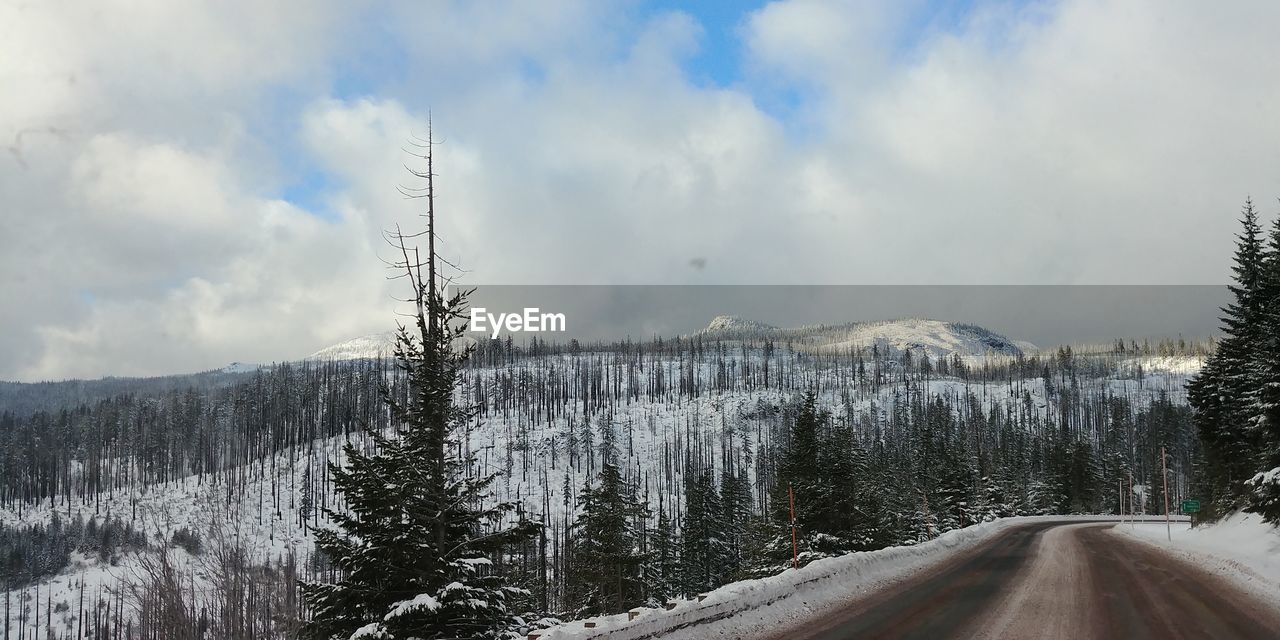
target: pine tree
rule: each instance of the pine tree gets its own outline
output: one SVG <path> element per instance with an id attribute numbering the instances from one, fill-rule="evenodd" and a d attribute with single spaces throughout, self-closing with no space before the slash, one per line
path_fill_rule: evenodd
<path id="1" fill-rule="evenodd" d="M 1263 261 L 1263 268 L 1260 281 L 1262 339 L 1259 345 L 1259 361 L 1255 370 L 1259 383 L 1259 399 L 1256 424 L 1263 444 L 1264 468 L 1280 467 L 1280 216 L 1272 224 Z"/>
<path id="2" fill-rule="evenodd" d="M 653 569 L 649 579 L 651 600 L 660 603 L 676 595 L 679 581 L 679 552 L 677 535 L 665 508 L 660 499 L 658 516 L 651 543 L 652 556 L 650 565 Z"/>
<path id="3" fill-rule="evenodd" d="M 821 431 L 830 421 L 830 415 L 817 407 L 816 393 L 810 389 L 800 397 L 795 417 L 789 426 L 786 439 L 775 459 L 776 473 L 769 495 L 768 521 L 763 527 L 767 540 L 757 554 L 753 575 L 759 575 L 791 565 L 793 552 L 791 506 L 794 492 L 796 542 L 806 562 L 838 551 L 845 546 L 845 541 L 831 533 L 840 524 L 831 522 L 835 519 L 829 501 L 838 492 L 830 485 L 836 471 L 826 470 L 827 454 L 823 452 L 824 436 Z"/>
<path id="4" fill-rule="evenodd" d="M 1263 340 L 1262 312 L 1267 306 L 1263 297 L 1264 249 L 1256 212 L 1250 199 L 1245 202 L 1233 265 L 1232 302 L 1223 308 L 1222 327 L 1224 337 L 1202 370 L 1188 385 L 1188 398 L 1196 413 L 1196 426 L 1204 447 L 1205 467 L 1212 476 L 1209 483 L 1215 493 L 1210 498 L 1219 511 L 1227 511 L 1238 506 L 1245 496 L 1244 481 L 1250 478 L 1256 469 L 1258 440 L 1255 421 L 1250 415 L 1258 403 L 1258 370 L 1253 357 Z"/>
<path id="5" fill-rule="evenodd" d="M 644 603 L 647 596 L 643 568 L 647 557 L 640 550 L 639 536 L 632 523 L 648 518 L 647 506 L 636 498 L 634 488 L 624 480 L 611 455 L 603 459 L 596 486 L 586 485 L 579 495 L 580 512 L 573 526 L 574 554 L 568 578 L 569 600 L 578 606 L 574 615 L 583 616 L 621 612 Z"/>
<path id="6" fill-rule="evenodd" d="M 741 573 L 744 567 L 747 530 L 750 524 L 752 499 L 750 484 L 744 468 L 735 474 L 731 468 L 726 467 L 721 479 L 720 499 L 723 548 L 724 554 L 722 572 L 726 580 L 736 579 Z"/>
<path id="7" fill-rule="evenodd" d="M 711 470 L 705 468 L 700 474 L 690 470 L 685 473 L 685 509 L 681 532 L 680 583 L 681 591 L 686 595 L 691 595 L 717 587 L 725 582 L 723 559 L 725 555 L 720 500 Z"/>
<path id="8" fill-rule="evenodd" d="M 876 493 L 877 489 L 869 483 L 869 472 L 866 454 L 856 440 L 852 427 L 848 423 L 836 425 L 822 441 L 817 464 L 818 479 L 811 499 L 814 505 L 805 528 L 814 550 L 828 555 L 852 551 L 878 549 L 890 543 L 883 515 L 883 506 Z"/>
<path id="9" fill-rule="evenodd" d="M 504 548 L 533 538 L 538 526 L 521 519 L 512 524 L 512 505 L 490 503 L 488 488 L 498 476 L 472 477 L 473 460 L 458 453 L 455 430 L 474 417 L 473 409 L 455 403 L 460 371 L 470 353 L 454 346 L 464 330 L 466 292 L 445 299 L 437 282 L 430 140 L 426 144 L 427 172 L 414 174 L 426 179 L 428 252 L 425 265 L 400 231 L 390 236 L 404 259 L 395 265 L 412 285 L 414 310 L 410 326 L 399 326 L 393 356 L 407 383 L 402 391 L 382 383 L 382 401 L 393 422 L 391 433 L 366 428 L 373 449 L 362 452 L 351 440 L 345 445 L 346 466 L 330 465 L 332 486 L 345 500 L 348 511 L 324 510 L 335 527 L 316 530 L 316 546 L 341 573 L 334 583 L 304 583 L 303 594 L 313 613 L 302 634 L 318 640 L 337 638 L 509 638 L 522 621 L 513 612 L 513 602 L 527 592 L 507 586 L 491 566 Z"/>
<path id="10" fill-rule="evenodd" d="M 938 457 L 939 463 L 936 470 L 938 483 L 936 508 L 940 517 L 940 527 L 943 531 L 972 525 L 980 521 L 980 514 L 977 504 L 978 496 L 975 492 L 977 487 L 977 473 L 970 462 L 967 448 L 952 439 L 950 444 L 944 444 Z"/>
<path id="11" fill-rule="evenodd" d="M 1047 515 L 1056 513 L 1060 510 L 1060 506 L 1065 500 L 1054 479 L 1034 479 L 1027 487 L 1027 510 L 1029 515 Z"/>
<path id="12" fill-rule="evenodd" d="M 1260 297 L 1262 301 L 1261 339 L 1258 345 L 1254 371 L 1258 384 L 1258 397 L 1254 412 L 1254 426 L 1260 449 L 1260 471 L 1247 482 L 1250 492 L 1250 510 L 1260 513 L 1270 522 L 1280 522 L 1280 217 L 1273 222 L 1269 235 L 1260 278 Z"/>
<path id="13" fill-rule="evenodd" d="M 801 397 L 797 413 L 789 432 L 789 437 L 781 454 L 776 478 L 770 498 L 771 520 L 776 523 L 790 523 L 789 487 L 798 497 L 796 503 L 796 518 L 802 525 L 812 522 L 810 515 L 818 503 L 817 497 L 820 490 L 818 472 L 819 446 L 819 425 L 828 417 L 817 408 L 816 393 L 810 390 Z"/>

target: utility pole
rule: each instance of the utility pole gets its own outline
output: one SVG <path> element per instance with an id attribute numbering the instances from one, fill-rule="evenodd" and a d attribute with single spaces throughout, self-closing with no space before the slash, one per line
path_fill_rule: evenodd
<path id="1" fill-rule="evenodd" d="M 1135 526 L 1136 512 L 1133 507 L 1132 503 L 1133 499 L 1133 486 L 1132 469 L 1129 470 L 1129 488 L 1130 510 L 1130 520 L 1131 530 L 1136 528 Z"/>
<path id="2" fill-rule="evenodd" d="M 1125 516 L 1124 484 L 1123 477 L 1118 480 L 1119 511 L 1122 518 L 1122 523 L 1124 522 Z"/>
<path id="3" fill-rule="evenodd" d="M 1164 498 L 1166 517 L 1167 538 L 1171 542 L 1171 528 L 1169 508 L 1168 483 L 1165 447 L 1161 447 L 1162 476 L 1164 492 Z"/>
<path id="4" fill-rule="evenodd" d="M 796 526 L 795 505 L 795 499 L 793 487 L 789 482 L 788 488 L 790 505 L 791 527 L 793 546 L 793 568 L 798 568 L 798 552 Z"/>

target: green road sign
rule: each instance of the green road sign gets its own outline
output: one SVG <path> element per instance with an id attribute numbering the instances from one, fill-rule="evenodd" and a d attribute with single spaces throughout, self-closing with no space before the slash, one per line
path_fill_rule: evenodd
<path id="1" fill-rule="evenodd" d="M 1200 504 L 1199 500 L 1190 499 L 1182 501 L 1181 510 L 1185 513 L 1194 513 L 1200 511 Z"/>

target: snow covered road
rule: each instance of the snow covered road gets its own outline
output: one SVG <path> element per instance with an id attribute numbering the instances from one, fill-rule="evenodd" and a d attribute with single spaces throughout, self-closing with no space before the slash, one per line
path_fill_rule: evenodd
<path id="1" fill-rule="evenodd" d="M 794 624 L 765 637 L 772 639 L 935 638 L 1280 638 L 1280 614 L 1275 605 L 1243 593 L 1227 581 L 1158 548 L 1109 531 L 1116 523 L 1036 522 L 1010 528 L 978 547 L 957 555 L 937 569 L 851 602 L 846 606 Z"/>

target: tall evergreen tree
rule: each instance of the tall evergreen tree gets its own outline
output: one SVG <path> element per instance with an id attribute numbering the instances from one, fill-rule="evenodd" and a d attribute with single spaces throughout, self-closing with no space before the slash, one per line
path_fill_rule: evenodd
<path id="1" fill-rule="evenodd" d="M 717 587 L 725 582 L 724 560 L 725 552 L 723 535 L 722 510 L 711 469 L 705 469 L 700 473 L 689 470 L 685 475 L 685 509 L 681 532 L 681 591 L 686 595 L 691 595 Z"/>
<path id="2" fill-rule="evenodd" d="M 871 485 L 866 453 L 855 438 L 853 428 L 845 422 L 834 426 L 822 441 L 817 465 L 818 479 L 811 499 L 815 503 L 805 530 L 811 534 L 808 538 L 815 551 L 830 554 L 880 548 L 890 543 L 882 511 L 882 502 L 876 494 L 880 489 Z"/>
<path id="3" fill-rule="evenodd" d="M 470 351 L 454 348 L 465 329 L 466 294 L 461 291 L 446 300 L 440 288 L 436 265 L 431 141 L 425 143 L 427 171 L 415 174 L 426 180 L 428 250 L 425 264 L 400 230 L 390 236 L 402 257 L 395 265 L 412 286 L 412 324 L 399 326 L 393 355 L 406 380 L 403 393 L 384 383 L 381 396 L 394 426 L 389 434 L 368 428 L 372 449 L 364 452 L 349 441 L 345 446 L 346 466 L 330 465 L 333 488 L 345 499 L 347 510 L 324 509 L 335 527 L 316 530 L 316 546 L 341 573 L 335 583 L 305 582 L 302 590 L 313 615 L 303 630 L 304 636 L 318 640 L 337 638 L 510 638 L 521 621 L 513 612 L 513 601 L 525 593 L 506 585 L 491 565 L 505 547 L 533 538 L 538 526 L 522 519 L 511 525 L 512 505 L 490 503 L 488 489 L 498 475 L 470 476 L 473 460 L 459 453 L 455 432 L 475 415 L 472 408 L 455 403 L 460 371 Z"/>
<path id="4" fill-rule="evenodd" d="M 856 440 L 852 426 L 846 422 L 833 426 L 830 414 L 818 408 L 815 392 L 809 390 L 800 399 L 798 409 L 779 457 L 777 476 L 770 495 L 770 539 L 758 553 L 764 564 L 757 564 L 756 574 L 790 563 L 793 551 L 791 524 L 791 491 L 795 497 L 796 544 L 806 560 L 850 551 L 879 548 L 896 540 L 895 527 L 886 513 L 886 502 L 876 493 L 875 480 L 884 478 L 870 472 L 865 452 Z"/>
<path id="5" fill-rule="evenodd" d="M 651 541 L 651 563 L 652 571 L 649 578 L 650 590 L 650 598 L 656 602 L 661 602 L 676 595 L 679 582 L 679 557 L 678 538 L 666 509 L 660 498 L 658 517 Z"/>
<path id="6" fill-rule="evenodd" d="M 781 453 L 776 480 L 770 498 L 771 520 L 777 523 L 790 523 L 790 508 L 789 487 L 798 497 L 796 503 L 796 520 L 802 525 L 810 523 L 813 519 L 809 516 L 818 504 L 817 497 L 821 489 L 819 485 L 819 426 L 828 417 L 817 408 L 816 392 L 809 390 L 801 398 L 796 416 L 790 427 L 788 439 Z"/>
<path id="7" fill-rule="evenodd" d="M 642 570 L 647 557 L 640 550 L 639 534 L 632 523 L 648 518 L 647 506 L 636 498 L 634 488 L 624 480 L 611 455 L 603 459 L 595 487 L 587 485 L 579 495 L 580 512 L 574 524 L 573 561 L 568 578 L 569 600 L 576 605 L 575 615 L 591 615 L 615 613 L 643 604 L 647 598 L 645 577 Z"/>
<path id="8" fill-rule="evenodd" d="M 726 580 L 736 579 L 744 568 L 746 539 L 751 517 L 751 487 L 744 468 L 736 473 L 727 465 L 721 479 L 720 497 L 721 517 L 721 536 L 723 540 L 723 563 L 722 572 Z"/>
<path id="9" fill-rule="evenodd" d="M 1265 468 L 1280 467 L 1280 215 L 1272 223 L 1263 260 L 1263 268 L 1259 280 L 1261 324 L 1259 351 L 1260 357 L 1255 371 L 1259 384 L 1259 395 L 1255 423 L 1263 448 L 1263 464 Z"/>
<path id="10" fill-rule="evenodd" d="M 1263 294 L 1264 249 L 1261 229 L 1251 200 L 1245 200 L 1232 270 L 1234 283 L 1229 287 L 1233 300 L 1223 309 L 1222 326 L 1224 337 L 1200 373 L 1188 385 L 1188 398 L 1196 413 L 1196 426 L 1204 448 L 1205 468 L 1211 475 L 1208 484 L 1215 494 L 1209 497 L 1217 510 L 1225 511 L 1240 506 L 1247 491 L 1244 483 L 1255 471 L 1258 439 L 1255 423 L 1249 415 L 1258 402 L 1257 367 L 1253 361 L 1253 355 L 1263 340 L 1261 319 L 1266 306 Z"/>
<path id="11" fill-rule="evenodd" d="M 1251 510 L 1261 513 L 1270 522 L 1280 522 L 1280 216 L 1273 222 L 1269 235 L 1260 278 L 1260 296 L 1262 300 L 1261 339 L 1257 349 L 1258 357 L 1254 371 L 1258 384 L 1258 396 L 1254 414 L 1254 426 L 1260 449 L 1259 472 L 1249 480 Z"/>

